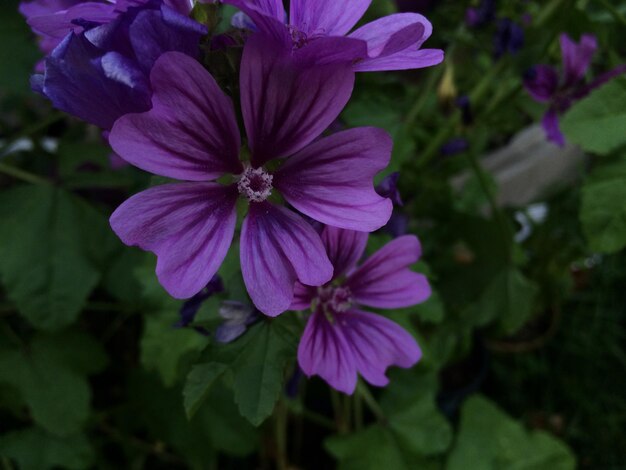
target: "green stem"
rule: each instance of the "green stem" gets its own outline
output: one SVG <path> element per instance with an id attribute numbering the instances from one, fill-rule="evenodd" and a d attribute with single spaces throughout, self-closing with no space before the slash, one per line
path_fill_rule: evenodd
<path id="1" fill-rule="evenodd" d="M 322 415 L 315 412 L 308 410 L 304 409 L 298 412 L 300 415 L 309 421 L 327 429 L 335 431 L 336 427 L 335 423 L 330 419 Z"/>
<path id="2" fill-rule="evenodd" d="M 52 183 L 47 179 L 37 175 L 3 163 L 0 163 L 0 172 L 12 177 L 32 184 L 43 185 L 48 185 Z"/>
<path id="3" fill-rule="evenodd" d="M 357 385 L 356 391 L 363 399 L 365 403 L 375 416 L 377 420 L 383 423 L 386 422 L 386 418 L 384 412 L 371 393 L 369 389 L 363 382 L 359 381 Z"/>
<path id="4" fill-rule="evenodd" d="M 554 14 L 558 12 L 560 7 L 564 0 L 554 0 L 546 6 L 536 18 L 534 22 L 535 26 L 539 27 L 544 25 L 552 16 Z"/>
<path id="5" fill-rule="evenodd" d="M 626 18 L 612 5 L 606 0 L 597 0 L 597 2 L 604 6 L 605 10 L 606 8 L 616 20 L 626 26 Z"/>
<path id="6" fill-rule="evenodd" d="M 277 453 L 277 468 L 280 470 L 285 470 L 289 468 L 287 450 L 287 436 L 288 414 L 287 408 L 282 398 L 277 404 L 275 414 L 275 434 Z"/>
<path id="7" fill-rule="evenodd" d="M 363 402 L 360 394 L 355 394 L 354 397 L 354 416 L 355 430 L 358 431 L 362 429 L 364 424 L 363 415 Z"/>
<path id="8" fill-rule="evenodd" d="M 339 394 L 335 389 L 329 388 L 331 396 L 331 400 L 335 421 L 335 425 L 337 429 L 340 434 L 345 434 L 347 430 L 346 426 L 343 420 L 343 416 L 341 404 L 341 398 Z"/>

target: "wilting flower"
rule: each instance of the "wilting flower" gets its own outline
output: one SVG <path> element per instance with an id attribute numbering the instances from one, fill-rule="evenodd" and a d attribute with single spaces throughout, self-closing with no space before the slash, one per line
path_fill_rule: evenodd
<path id="1" fill-rule="evenodd" d="M 496 59 L 502 57 L 505 53 L 516 54 L 524 46 L 524 29 L 518 24 L 508 18 L 500 18 L 497 23 L 497 28 L 494 37 L 494 56 Z"/>
<path id="2" fill-rule="evenodd" d="M 144 5 L 152 0 L 93 0 L 89 1 L 79 0 L 33 0 L 28 2 L 21 2 L 19 10 L 26 19 L 29 25 L 38 36 L 41 50 L 46 54 L 50 53 L 70 32 L 79 33 L 84 31 L 85 27 L 89 28 L 111 22 L 130 7 Z M 187 16 L 192 8 L 192 0 L 164 0 L 164 4 Z M 43 63 L 39 63 L 37 71 L 43 71 Z"/>
<path id="3" fill-rule="evenodd" d="M 266 37 L 256 34 L 249 39 L 244 49 L 240 77 L 241 103 L 249 150 L 240 161 L 241 140 L 232 101 L 220 89 L 213 77 L 194 59 L 179 53 L 166 53 L 158 59 L 151 73 L 152 109 L 146 113 L 126 115 L 116 122 L 110 136 L 112 148 L 128 162 L 151 173 L 188 182 L 154 187 L 134 196 L 119 207 L 111 217 L 112 228 L 126 244 L 139 246 L 158 255 L 157 275 L 161 283 L 173 297 L 182 298 L 193 296 L 214 276 L 228 251 L 235 231 L 238 199 L 248 204 L 248 212 L 241 229 L 240 255 L 243 278 L 252 302 L 264 313 L 275 317 L 291 305 L 295 281 L 314 286 L 324 284 L 331 278 L 333 270 L 318 233 L 300 216 L 275 202 L 277 191 L 295 209 L 317 221 L 344 228 L 372 231 L 384 225 L 390 217 L 392 203 L 374 192 L 373 178 L 390 160 L 392 141 L 386 132 L 372 128 L 357 128 L 315 140 L 334 121 L 349 99 L 355 79 L 349 65 L 310 65 L 308 56 L 295 54 L 278 48 Z"/>
<path id="4" fill-rule="evenodd" d="M 567 34 L 561 34 L 560 39 L 563 65 L 560 71 L 553 67 L 546 65 L 537 65 L 527 72 L 524 82 L 526 90 L 536 101 L 549 104 L 548 110 L 544 116 L 542 123 L 548 139 L 560 146 L 565 145 L 565 138 L 560 129 L 559 122 L 559 116 L 572 106 L 574 102 L 586 96 L 593 90 L 620 74 L 626 72 L 626 65 L 620 66 L 598 77 L 590 82 L 585 81 L 585 77 L 597 48 L 597 40 L 593 35 L 587 34 L 582 35 L 579 43 L 574 42 Z"/>
<path id="5" fill-rule="evenodd" d="M 408 268 L 421 257 L 421 245 L 415 236 L 403 236 L 390 242 L 356 268 L 357 262 L 362 256 L 367 242 L 368 234 L 359 232 L 326 227 L 321 235 L 327 251 L 335 269 L 333 279 L 325 285 L 315 288 L 298 284 L 292 310 L 312 309 L 311 313 L 298 349 L 298 361 L 302 370 L 307 376 L 318 375 L 336 389 L 349 394 L 355 390 L 358 373 L 372 385 L 383 386 L 389 383 L 384 371 L 392 365 L 408 368 L 417 363 L 421 356 L 420 348 L 412 336 L 398 325 L 385 317 L 361 310 L 361 306 L 388 309 L 392 309 L 412 306 L 426 300 L 431 292 L 427 279 L 421 274 L 413 272 Z"/>
<path id="6" fill-rule="evenodd" d="M 290 5 L 290 14 L 288 19 L 281 0 L 225 0 L 225 2 L 236 6 L 246 13 L 254 23 L 257 29 L 273 36 L 287 46 L 295 50 L 307 47 L 322 48 L 323 54 L 318 55 L 321 62 L 336 61 L 346 61 L 354 63 L 353 70 L 362 72 L 367 71 L 399 70 L 421 68 L 439 64 L 443 59 L 443 51 L 435 49 L 419 49 L 432 33 L 432 26 L 426 18 L 416 13 L 402 13 L 390 15 L 367 24 L 348 34 L 367 10 L 371 0 L 291 0 Z"/>
<path id="7" fill-rule="evenodd" d="M 199 54 L 199 40 L 206 32 L 205 27 L 168 7 L 159 0 L 147 0 L 139 7 L 130 7 L 109 23 L 93 26 L 81 33 L 69 33 L 45 61 L 45 74 L 32 77 L 33 88 L 50 99 L 55 107 L 106 130 L 111 129 L 115 121 L 121 116 L 128 113 L 145 111 L 150 108 L 151 91 L 148 75 L 156 59 L 166 51 L 179 51 L 195 57 Z"/>

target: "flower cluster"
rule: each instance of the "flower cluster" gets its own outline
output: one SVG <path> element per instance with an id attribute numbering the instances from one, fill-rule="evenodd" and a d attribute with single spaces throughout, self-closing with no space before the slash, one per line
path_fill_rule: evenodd
<path id="1" fill-rule="evenodd" d="M 224 88 L 204 65 L 209 29 L 189 16 L 194 5 L 187 0 L 127 0 L 84 2 L 73 0 L 32 0 L 21 7 L 47 55 L 31 82 L 34 89 L 48 98 L 54 106 L 100 128 L 117 155 L 139 169 L 174 181 L 147 189 L 124 202 L 111 216 L 111 227 L 124 243 L 156 253 L 158 280 L 174 298 L 190 299 L 183 320 L 188 325 L 200 302 L 215 290 L 215 276 L 235 239 L 239 245 L 242 278 L 255 309 L 271 317 L 289 310 L 308 308 L 312 311 L 298 354 L 304 373 L 318 374 L 336 388 L 349 393 L 354 389 L 357 371 L 373 385 L 386 384 L 385 369 L 390 365 L 411 366 L 421 357 L 417 344 L 403 329 L 383 317 L 359 310 L 360 306 L 394 308 L 414 305 L 430 295 L 426 278 L 407 269 L 421 253 L 415 236 L 397 238 L 358 268 L 354 267 L 364 251 L 368 233 L 387 225 L 392 212 L 391 194 L 378 194 L 372 181 L 389 163 L 393 141 L 383 130 L 367 127 L 327 133 L 352 95 L 356 72 L 413 69 L 435 65 L 443 60 L 443 51 L 420 48 L 433 31 L 429 21 L 417 13 L 397 13 L 352 30 L 370 4 L 369 0 L 291 0 L 289 16 L 280 0 L 225 0 L 242 10 L 233 24 L 245 29 L 231 45 L 243 49 L 236 82 Z M 236 331 L 221 335 L 229 340 L 244 332 L 249 315 L 232 315 L 232 307 L 226 316 Z M 325 226 L 320 235 L 315 222 Z"/>

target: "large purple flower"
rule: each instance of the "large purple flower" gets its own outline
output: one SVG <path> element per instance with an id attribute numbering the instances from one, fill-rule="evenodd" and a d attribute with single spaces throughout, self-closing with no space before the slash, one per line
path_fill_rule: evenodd
<path id="1" fill-rule="evenodd" d="M 149 73 L 156 59 L 164 52 L 177 51 L 196 57 L 199 52 L 199 43 L 206 30 L 202 25 L 166 6 L 159 0 L 141 1 L 141 6 L 131 6 L 107 24 L 85 25 L 88 29 L 80 33 L 69 33 L 45 61 L 45 74 L 35 75 L 32 80 L 33 88 L 49 98 L 55 107 L 106 130 L 110 130 L 116 120 L 126 113 L 146 111 L 150 106 L 150 94 Z"/>
<path id="2" fill-rule="evenodd" d="M 443 61 L 443 51 L 436 49 L 419 49 L 432 33 L 432 25 L 425 17 L 416 13 L 403 13 L 390 15 L 367 24 L 348 34 L 369 7 L 371 0 L 291 0 L 290 5 L 290 14 L 288 19 L 281 0 L 224 0 L 238 7 L 250 17 L 258 29 L 272 35 L 293 49 L 298 49 L 315 44 L 319 48 L 319 43 L 333 45 L 325 48 L 335 61 L 340 58 L 354 63 L 354 71 L 380 71 L 413 69 L 426 67 L 438 64 Z M 354 55 L 355 48 L 351 43 L 355 40 L 365 41 L 367 49 Z"/>
<path id="3" fill-rule="evenodd" d="M 407 307 L 423 302 L 431 295 L 431 289 L 424 275 L 413 272 L 408 268 L 421 257 L 421 245 L 415 236 L 403 236 L 390 242 L 365 261 L 360 267 L 356 266 L 364 251 L 368 237 L 367 233 L 325 227 L 321 237 L 335 269 L 333 279 L 322 287 L 314 288 L 298 284 L 296 288 L 296 297 L 290 309 L 299 310 L 311 308 L 312 312 L 307 324 L 298 349 L 298 359 L 300 367 L 307 376 L 319 375 L 333 387 L 350 395 L 355 389 L 358 373 L 372 385 L 383 386 L 389 383 L 385 373 L 389 366 L 394 365 L 406 368 L 413 366 L 421 357 L 420 348 L 412 336 L 397 324 L 382 316 L 362 311 L 361 306 L 388 309 Z"/>
<path id="4" fill-rule="evenodd" d="M 291 206 L 310 217 L 326 224 L 370 232 L 384 225 L 390 217 L 392 202 L 377 195 L 373 186 L 373 177 L 389 163 L 392 143 L 385 131 L 372 128 L 353 129 L 314 141 L 334 121 L 349 99 L 355 79 L 349 65 L 310 66 L 308 54 L 294 54 L 276 47 L 261 34 L 249 39 L 244 49 L 240 76 L 241 104 L 248 145 L 240 161 L 240 138 L 234 106 L 213 78 L 197 61 L 178 53 L 165 53 L 156 63 L 151 73 L 152 109 L 147 113 L 126 115 L 116 122 L 110 136 L 112 148 L 127 161 L 146 171 L 187 182 L 154 187 L 134 196 L 119 207 L 111 217 L 112 228 L 124 242 L 157 253 L 157 277 L 172 296 L 179 298 L 188 298 L 202 289 L 218 270 L 231 244 L 236 225 L 238 198 L 248 203 L 248 212 L 241 227 L 240 254 L 244 282 L 255 305 L 266 315 L 278 315 L 290 306 L 295 282 L 316 286 L 329 281 L 333 271 L 319 236 L 302 217 L 275 202 L 277 190 Z"/>
<path id="5" fill-rule="evenodd" d="M 524 82 L 526 90 L 536 101 L 550 105 L 543 119 L 543 126 L 548 139 L 560 146 L 565 145 L 565 138 L 560 129 L 558 116 L 571 107 L 573 103 L 587 95 L 593 90 L 620 74 L 626 72 L 626 65 L 620 66 L 598 77 L 589 83 L 585 81 L 585 76 L 590 66 L 597 49 L 597 40 L 593 35 L 587 34 L 582 35 L 579 43 L 574 42 L 567 34 L 561 34 L 560 39 L 563 65 L 560 71 L 553 67 L 546 65 L 538 65 L 532 68 L 526 75 Z"/>

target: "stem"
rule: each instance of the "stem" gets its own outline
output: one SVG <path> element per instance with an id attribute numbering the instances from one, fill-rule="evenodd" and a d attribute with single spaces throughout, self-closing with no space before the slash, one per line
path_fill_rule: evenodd
<path id="1" fill-rule="evenodd" d="M 318 425 L 333 431 L 336 429 L 335 422 L 328 418 L 322 415 L 315 412 L 308 410 L 304 409 L 300 411 L 299 410 L 299 414 L 306 419 Z"/>
<path id="2" fill-rule="evenodd" d="M 289 468 L 287 450 L 287 435 L 288 415 L 288 411 L 283 400 L 282 399 L 277 403 L 275 415 L 275 433 L 277 452 L 277 466 L 279 470 L 285 470 Z"/>
<path id="3" fill-rule="evenodd" d="M 549 4 L 547 5 L 537 17 L 535 21 L 535 26 L 541 26 L 545 24 L 551 17 L 555 13 L 560 10 L 559 9 L 563 0 L 554 0 Z"/>
<path id="4" fill-rule="evenodd" d="M 371 393 L 368 387 L 359 381 L 356 389 L 357 393 L 361 396 L 368 407 L 380 422 L 382 423 L 386 422 L 386 418 L 384 412 Z"/>
<path id="5" fill-rule="evenodd" d="M 597 0 L 597 2 L 604 6 L 605 10 L 606 8 L 616 20 L 624 25 L 626 25 L 626 18 L 612 5 L 606 0 Z"/>
<path id="6" fill-rule="evenodd" d="M 335 421 L 335 426 L 340 434 L 346 434 L 347 430 L 346 426 L 343 420 L 343 415 L 341 407 L 341 398 L 339 394 L 335 389 L 329 388 L 331 396 L 331 399 Z"/>
<path id="7" fill-rule="evenodd" d="M 0 163 L 0 172 L 12 177 L 32 184 L 43 185 L 48 185 L 52 183 L 45 178 L 37 175 L 3 163 Z"/>
<path id="8" fill-rule="evenodd" d="M 363 402 L 360 394 L 355 394 L 354 397 L 354 416 L 355 430 L 358 431 L 362 429 L 364 421 L 363 418 Z"/>

